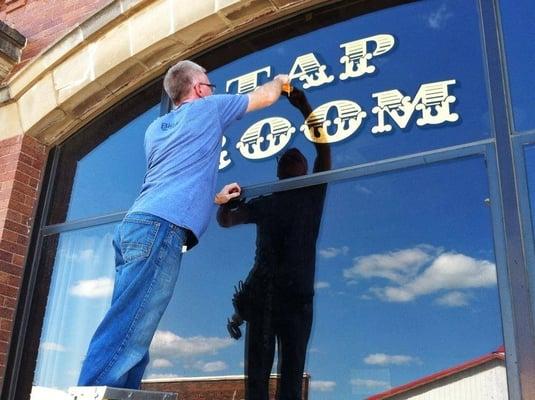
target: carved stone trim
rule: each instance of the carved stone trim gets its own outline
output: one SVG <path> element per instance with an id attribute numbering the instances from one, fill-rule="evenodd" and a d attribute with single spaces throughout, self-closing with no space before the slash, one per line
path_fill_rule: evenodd
<path id="1" fill-rule="evenodd" d="M 26 38 L 17 31 L 0 20 L 0 81 L 11 71 L 12 67 L 20 61 L 22 50 L 26 43 Z"/>

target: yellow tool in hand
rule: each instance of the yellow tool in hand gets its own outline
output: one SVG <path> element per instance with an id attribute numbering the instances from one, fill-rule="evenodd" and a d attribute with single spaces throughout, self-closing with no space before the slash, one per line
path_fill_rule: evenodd
<path id="1" fill-rule="evenodd" d="M 293 90 L 293 86 L 289 83 L 286 83 L 282 85 L 282 91 L 286 92 L 288 96 L 288 98 Z"/>

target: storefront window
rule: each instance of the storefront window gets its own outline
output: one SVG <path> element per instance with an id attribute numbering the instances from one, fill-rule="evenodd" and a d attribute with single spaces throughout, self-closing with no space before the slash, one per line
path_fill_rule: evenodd
<path id="1" fill-rule="evenodd" d="M 532 72 L 535 67 L 535 44 L 533 40 L 535 29 L 533 22 L 535 18 L 535 6 L 531 0 L 521 0 L 513 2 L 501 0 L 500 5 L 501 17 L 505 41 L 505 52 L 507 60 L 508 76 L 515 130 L 519 132 L 535 129 L 535 117 L 531 111 L 535 102 L 535 82 L 532 78 Z"/>
<path id="2" fill-rule="evenodd" d="M 223 229 L 214 219 L 198 246 L 184 256 L 178 286 L 151 346 L 151 363 L 144 378 L 203 376 L 244 374 L 244 342 L 231 339 L 227 332 L 227 320 L 232 314 L 233 287 L 246 278 L 262 243 L 272 242 L 284 249 L 274 265 L 299 266 L 298 257 L 309 256 L 309 271 L 299 276 L 309 296 L 314 291 L 314 317 L 305 370 L 311 377 L 309 399 L 365 398 L 452 367 L 498 349 L 503 344 L 494 253 L 487 171 L 483 155 L 460 158 L 451 151 L 491 137 L 477 0 L 428 0 L 401 5 L 351 18 L 259 50 L 209 71 L 220 92 L 246 93 L 280 73 L 291 73 L 295 88 L 302 90 L 314 112 L 304 115 L 283 98 L 273 107 L 246 115 L 224 134 L 218 186 L 235 181 L 245 186 L 260 185 L 263 197 L 245 200 L 241 205 L 256 209 L 253 219 Z M 159 112 L 160 81 L 147 89 L 150 94 L 131 98 L 62 145 L 47 226 L 80 221 L 92 227 L 46 236 L 40 263 L 52 272 L 33 390 L 62 390 L 76 384 L 80 366 L 90 338 L 110 300 L 114 271 L 111 241 L 114 224 L 92 226 L 93 217 L 127 211 L 138 193 L 144 176 L 143 133 Z M 301 189 L 272 193 L 270 183 L 277 180 L 278 156 L 295 147 L 308 161 L 308 174 L 324 172 L 326 184 L 312 187 L 305 177 Z M 396 164 L 386 173 L 342 179 L 336 174 L 345 168 L 387 161 Z M 427 161 L 426 152 L 449 152 L 440 163 Z M 503 361 L 499 371 L 501 392 L 507 393 Z M 418 154 L 419 166 L 410 168 L 402 160 Z M 260 223 L 270 225 L 259 238 Z M 330 161 L 315 163 L 320 154 Z"/>

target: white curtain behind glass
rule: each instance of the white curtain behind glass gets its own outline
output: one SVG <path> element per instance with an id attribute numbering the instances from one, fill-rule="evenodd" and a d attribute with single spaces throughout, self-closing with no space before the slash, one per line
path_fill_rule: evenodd
<path id="1" fill-rule="evenodd" d="M 40 345 L 34 380 L 34 385 L 66 390 L 69 386 L 76 385 L 82 361 L 90 339 L 109 305 L 113 288 L 114 266 L 114 254 L 112 244 L 113 226 L 108 226 L 66 233 L 61 236 L 58 245 Z"/>

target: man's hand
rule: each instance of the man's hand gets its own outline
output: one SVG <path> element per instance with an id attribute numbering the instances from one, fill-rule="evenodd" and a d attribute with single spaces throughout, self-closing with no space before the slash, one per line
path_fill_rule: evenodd
<path id="1" fill-rule="evenodd" d="M 285 74 L 280 74 L 276 76 L 275 76 L 274 80 L 278 80 L 281 84 L 281 86 L 285 84 L 289 84 L 289 75 Z"/>
<path id="2" fill-rule="evenodd" d="M 215 196 L 214 202 L 218 205 L 226 204 L 231 200 L 240 196 L 241 192 L 241 187 L 235 182 L 224 186 L 222 190 Z"/>

